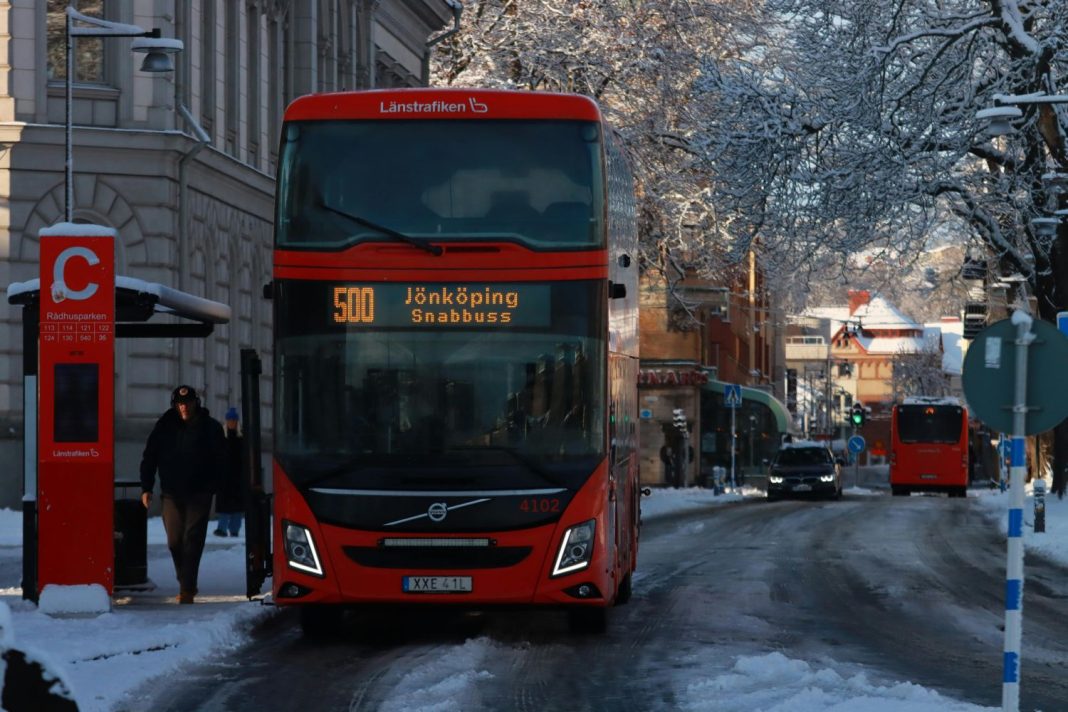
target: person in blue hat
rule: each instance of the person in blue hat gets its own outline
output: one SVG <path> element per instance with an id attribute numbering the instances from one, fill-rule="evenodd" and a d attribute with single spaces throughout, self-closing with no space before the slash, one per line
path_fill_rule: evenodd
<path id="1" fill-rule="evenodd" d="M 244 502 L 241 484 L 243 476 L 243 438 L 239 428 L 239 415 L 237 409 L 232 406 L 226 412 L 224 418 L 225 425 L 226 467 L 224 476 L 216 496 L 216 505 L 217 523 L 213 535 L 223 537 L 228 536 L 237 537 L 240 532 L 244 509 Z"/>

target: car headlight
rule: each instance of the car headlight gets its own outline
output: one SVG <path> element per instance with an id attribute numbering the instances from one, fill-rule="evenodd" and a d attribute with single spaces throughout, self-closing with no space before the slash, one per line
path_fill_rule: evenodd
<path id="1" fill-rule="evenodd" d="M 288 564 L 293 568 L 319 577 L 323 577 L 323 571 L 310 530 L 303 526 L 283 520 L 283 528 L 285 551 Z"/>
<path id="2" fill-rule="evenodd" d="M 584 569 L 589 566 L 593 553 L 594 546 L 595 520 L 592 519 L 567 529 L 563 536 L 552 573 L 553 577 Z"/>
<path id="3" fill-rule="evenodd" d="M 779 475 L 769 475 L 769 482 L 773 484 L 782 484 L 784 480 L 783 476 Z"/>
<path id="4" fill-rule="evenodd" d="M 825 483 L 831 483 L 835 481 L 835 475 L 832 473 L 828 474 L 820 475 L 820 482 Z"/>

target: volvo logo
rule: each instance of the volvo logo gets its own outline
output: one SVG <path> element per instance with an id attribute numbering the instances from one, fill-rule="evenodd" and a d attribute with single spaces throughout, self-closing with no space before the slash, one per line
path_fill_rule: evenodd
<path id="1" fill-rule="evenodd" d="M 450 511 L 455 510 L 490 501 L 490 497 L 485 497 L 451 505 L 451 506 L 444 502 L 436 502 L 430 505 L 427 512 L 384 523 L 384 526 L 393 526 L 418 520 L 425 517 L 436 523 L 444 521 Z"/>
<path id="2" fill-rule="evenodd" d="M 428 510 L 427 515 L 433 522 L 442 522 L 446 517 L 449 509 L 445 503 L 438 502 L 431 505 Z"/>

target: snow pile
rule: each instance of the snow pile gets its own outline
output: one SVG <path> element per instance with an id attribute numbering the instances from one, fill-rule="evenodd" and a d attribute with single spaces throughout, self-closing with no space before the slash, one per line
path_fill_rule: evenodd
<path id="1" fill-rule="evenodd" d="M 40 612 L 51 615 L 78 614 L 102 614 L 111 610 L 111 600 L 105 588 L 98 584 L 76 585 L 63 585 L 49 584 L 44 587 L 40 594 L 38 608 Z"/>
<path id="2" fill-rule="evenodd" d="M 935 692 L 910 683 L 901 683 L 885 686 L 872 683 L 863 672 L 847 677 L 833 670 L 818 668 L 807 662 L 789 658 L 778 652 L 761 656 L 739 657 L 729 672 L 708 679 L 690 682 L 680 699 L 681 709 L 692 712 L 978 712 L 993 709 L 950 700 Z"/>

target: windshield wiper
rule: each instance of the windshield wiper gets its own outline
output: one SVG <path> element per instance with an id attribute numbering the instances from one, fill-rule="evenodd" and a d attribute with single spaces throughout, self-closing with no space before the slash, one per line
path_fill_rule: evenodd
<path id="1" fill-rule="evenodd" d="M 410 236 L 385 226 L 380 225 L 357 215 L 332 206 L 321 200 L 317 202 L 321 208 L 345 218 L 361 226 L 369 228 L 394 239 L 411 245 L 437 256 L 443 255 L 444 250 L 440 246 L 421 239 Z"/>

